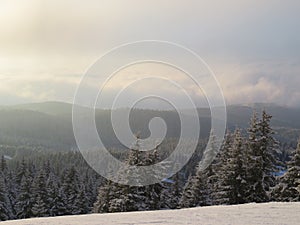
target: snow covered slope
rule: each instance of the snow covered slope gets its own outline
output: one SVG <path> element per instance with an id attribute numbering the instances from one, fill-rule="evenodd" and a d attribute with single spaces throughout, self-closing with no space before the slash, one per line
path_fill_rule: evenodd
<path id="1" fill-rule="evenodd" d="M 139 212 L 106 214 L 95 214 L 76 216 L 67 216 L 52 218 L 40 218 L 15 221 L 8 221 L 0 224 L 7 225 L 11 224 L 18 225 L 43 225 L 47 224 L 64 225 L 88 225 L 101 224 L 105 225 L 118 224 L 197 224 L 256 224 L 300 224 L 300 203 L 267 203 L 265 204 L 252 204 L 229 206 L 219 206 L 195 208 L 189 209 L 143 212 Z"/>

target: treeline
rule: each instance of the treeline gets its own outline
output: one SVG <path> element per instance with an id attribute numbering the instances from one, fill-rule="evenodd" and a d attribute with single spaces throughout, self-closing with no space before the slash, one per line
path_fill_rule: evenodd
<path id="1" fill-rule="evenodd" d="M 57 216 L 64 215 L 86 214 L 90 212 L 96 199 L 97 189 L 102 179 L 84 163 L 82 158 L 77 154 L 73 153 L 53 154 L 48 161 L 45 156 L 34 157 L 30 160 L 15 161 L 8 164 L 3 156 L 0 163 L 1 172 L 0 175 L 0 221 L 12 219 L 21 219 L 35 217 Z"/>
<path id="2" fill-rule="evenodd" d="M 3 156 L 0 165 L 0 220 L 19 219 L 34 217 L 69 215 L 92 213 L 103 213 L 150 210 L 169 209 L 226 204 L 240 204 L 252 202 L 285 201 L 300 201 L 300 143 L 287 164 L 278 159 L 283 157 L 278 143 L 274 138 L 274 133 L 270 125 L 271 116 L 264 111 L 260 118 L 254 113 L 247 131 L 237 129 L 232 133 L 228 132 L 221 149 L 208 168 L 205 162 L 214 157 L 217 150 L 213 140 L 203 153 L 204 145 L 201 140 L 194 155 L 186 166 L 173 176 L 158 183 L 146 186 L 130 186 L 126 174 L 130 173 L 125 166 L 118 174 L 123 184 L 115 183 L 98 176 L 86 163 L 80 154 L 75 152 L 71 153 L 33 154 L 23 160 L 14 160 L 6 161 Z M 152 151 L 143 152 L 139 151 L 139 138 L 136 146 L 118 158 L 125 160 L 126 165 L 143 166 L 152 165 L 166 158 L 176 146 L 178 140 L 169 140 Z M 135 177 L 136 181 L 141 183 L 147 179 L 155 178 L 158 172 L 165 172 L 167 167 L 176 166 L 171 163 L 165 163 L 159 171 Z M 111 153 L 117 157 L 120 152 L 116 150 Z M 281 171 L 285 171 L 284 175 L 279 176 Z"/>
<path id="3" fill-rule="evenodd" d="M 254 202 L 258 203 L 272 201 L 300 201 L 300 143 L 297 149 L 287 167 L 287 172 L 278 179 L 279 173 L 286 169 L 286 165 L 279 160 L 280 153 L 279 144 L 274 138 L 274 132 L 270 126 L 272 116 L 263 111 L 260 120 L 255 112 L 247 131 L 247 135 L 243 136 L 242 131 L 238 129 L 231 135 L 228 131 L 222 147 L 212 163 L 206 168 L 206 162 L 216 155 L 215 143 L 212 141 L 203 155 L 203 160 L 197 168 L 195 174 L 190 175 L 184 187 L 178 174 L 171 178 L 171 183 L 162 182 L 154 185 L 139 187 L 133 187 L 119 184 L 109 181 L 99 189 L 99 194 L 96 202 L 94 206 L 94 212 L 98 213 L 117 212 L 144 210 L 156 210 L 170 208 L 181 208 L 201 206 L 240 204 Z M 145 165 L 149 157 L 139 157 L 133 150 L 127 162 L 130 166 L 134 161 L 138 165 Z"/>
<path id="4" fill-rule="evenodd" d="M 13 147 L 5 145 L 0 145 L 0 152 L 2 155 L 0 162 L 0 221 L 14 219 L 21 219 L 35 217 L 73 215 L 91 213 L 97 199 L 98 189 L 104 186 L 107 181 L 90 168 L 82 156 L 79 152 L 53 152 L 45 151 L 41 148 L 33 148 L 26 146 Z M 184 182 L 194 167 L 201 158 L 205 141 L 200 141 L 190 163 L 185 166 L 177 176 L 180 181 L 180 186 L 183 187 Z M 177 144 L 178 139 L 168 139 L 162 143 L 159 153 L 154 157 L 166 158 Z M 130 151 L 114 149 L 109 149 L 110 153 L 122 161 L 127 160 L 132 157 Z M 166 191 L 168 184 L 165 182 L 164 186 L 159 189 Z M 150 155 L 147 164 L 151 163 Z"/>

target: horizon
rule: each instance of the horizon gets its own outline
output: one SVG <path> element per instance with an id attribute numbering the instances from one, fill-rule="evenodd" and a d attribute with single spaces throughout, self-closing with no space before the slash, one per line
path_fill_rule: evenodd
<path id="1" fill-rule="evenodd" d="M 272 106 L 279 107 L 294 109 L 300 109 L 300 106 L 293 106 L 283 105 L 272 102 L 252 102 L 254 103 L 228 104 L 225 106 L 228 107 L 240 106 L 252 108 L 261 107 L 268 107 Z M 0 103 L 0 107 L 14 107 L 32 105 L 54 104 L 64 104 L 72 106 L 75 104 L 73 102 L 55 101 L 41 101 L 39 102 L 28 102 L 16 104 L 12 104 L 2 105 Z M 134 107 L 130 107 L 133 109 L 149 110 L 166 111 L 174 111 L 174 109 L 162 108 L 152 108 Z M 96 109 L 103 110 L 112 110 L 109 108 L 105 108 L 95 107 Z M 210 107 L 208 106 L 206 107 L 197 107 L 197 109 L 209 109 Z M 129 107 L 120 107 L 118 108 L 114 108 L 118 110 L 120 109 L 131 108 Z M 88 107 L 90 106 L 84 105 L 79 105 L 77 106 L 84 107 Z M 191 108 L 180 108 L 183 110 L 188 110 Z M 220 106 L 216 106 L 214 107 L 218 107 Z"/>

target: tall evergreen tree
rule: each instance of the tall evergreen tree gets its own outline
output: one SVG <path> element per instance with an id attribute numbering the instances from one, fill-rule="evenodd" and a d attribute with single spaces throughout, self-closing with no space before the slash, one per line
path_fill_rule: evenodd
<path id="1" fill-rule="evenodd" d="M 66 170 L 62 186 L 62 188 L 64 195 L 64 203 L 66 211 L 66 214 L 70 215 L 74 215 L 79 211 L 76 199 L 79 193 L 80 183 L 79 176 L 77 171 L 73 165 L 70 169 Z"/>
<path id="2" fill-rule="evenodd" d="M 93 210 L 94 213 L 108 213 L 110 209 L 110 203 L 114 196 L 112 195 L 114 194 L 113 189 L 114 185 L 111 180 L 107 180 L 104 185 L 100 186 L 98 193 L 97 201 L 95 202 Z"/>
<path id="3" fill-rule="evenodd" d="M 43 168 L 41 168 L 38 174 L 35 179 L 33 184 L 34 198 L 35 201 L 32 210 L 34 216 L 39 217 L 45 217 L 50 215 L 49 208 L 48 209 L 49 204 L 48 199 L 48 194 L 46 185 L 46 181 L 45 172 Z"/>
<path id="4" fill-rule="evenodd" d="M 64 202 L 63 194 L 62 189 L 60 186 L 59 176 L 58 178 L 51 170 L 48 176 L 49 176 L 47 180 L 46 186 L 47 190 L 47 198 L 49 214 L 51 216 L 60 216 L 65 214 L 66 212 Z"/>
<path id="5" fill-rule="evenodd" d="M 265 202 L 270 200 L 270 189 L 275 183 L 275 177 L 274 173 L 277 169 L 276 165 L 280 162 L 277 159 L 278 148 L 278 144 L 273 136 L 274 132 L 270 125 L 270 121 L 272 117 L 263 110 L 261 120 L 258 120 L 255 112 L 253 116 L 248 132 L 249 134 L 247 150 L 247 182 L 248 186 L 247 199 L 248 202 Z"/>
<path id="6" fill-rule="evenodd" d="M 237 129 L 234 134 L 234 138 L 231 149 L 225 149 L 228 151 L 227 156 L 227 162 L 222 165 L 223 175 L 218 182 L 220 183 L 218 190 L 219 192 L 218 204 L 241 204 L 247 202 L 245 194 L 247 190 L 246 171 L 246 161 L 245 148 L 244 141 L 241 135 L 241 130 Z"/>
<path id="7" fill-rule="evenodd" d="M 269 200 L 267 192 L 264 187 L 264 175 L 263 164 L 264 166 L 263 157 L 261 151 L 260 134 L 260 130 L 258 118 L 256 112 L 254 112 L 250 122 L 250 126 L 248 130 L 247 150 L 246 154 L 247 160 L 246 158 L 247 166 L 247 179 L 246 177 L 247 182 L 248 190 L 245 194 L 246 196 L 247 202 L 265 202 Z"/>
<path id="8" fill-rule="evenodd" d="M 0 221 L 4 221 L 10 219 L 10 215 L 11 215 L 8 205 L 9 205 L 8 192 L 3 175 L 3 173 L 1 173 L 0 176 Z"/>
<path id="9" fill-rule="evenodd" d="M 273 193 L 273 200 L 281 201 L 285 201 L 289 202 L 294 201 L 300 201 L 300 138 L 295 153 L 294 151 L 294 155 L 288 164 L 288 169 L 286 173 L 279 179 L 279 184 L 274 188 Z"/>
<path id="10" fill-rule="evenodd" d="M 32 190 L 32 184 L 31 186 L 32 181 L 30 177 L 26 176 L 23 176 L 22 180 L 21 178 L 21 183 L 20 187 L 19 192 L 16 203 L 16 210 L 17 218 L 21 219 L 33 217 L 34 215 L 32 211 L 32 209 L 34 202 Z"/>
<path id="11" fill-rule="evenodd" d="M 270 125 L 271 120 L 272 116 L 268 114 L 265 110 L 263 110 L 261 119 L 259 122 L 259 127 L 260 135 L 258 141 L 260 145 L 260 154 L 262 155 L 263 165 L 264 177 L 263 181 L 265 190 L 269 193 L 271 186 L 272 188 L 275 184 L 275 179 L 274 172 L 278 170 L 277 167 L 280 163 L 279 164 L 278 156 L 279 150 L 278 143 L 273 136 L 274 132 Z"/>
<path id="12" fill-rule="evenodd" d="M 163 194 L 164 185 L 162 182 L 146 186 L 141 185 L 145 182 L 157 178 L 158 173 L 164 173 L 163 168 L 159 171 L 152 171 L 142 174 L 139 166 L 148 166 L 159 162 L 159 155 L 157 150 L 158 146 L 153 150 L 145 153 L 140 151 L 139 140 L 138 137 L 134 147 L 130 151 L 124 167 L 120 171 L 119 175 L 120 183 L 113 183 L 108 181 L 104 186 L 100 187 L 97 201 L 94 206 L 94 212 L 124 212 L 131 211 L 152 210 L 156 210 L 162 208 L 162 203 L 161 199 Z M 132 182 L 138 185 L 136 186 L 131 186 Z"/>
<path id="13" fill-rule="evenodd" d="M 224 197 L 225 193 L 225 186 L 226 188 L 225 182 L 228 176 L 228 173 L 227 168 L 230 163 L 232 148 L 233 140 L 233 136 L 228 130 L 220 150 L 214 162 L 213 163 L 213 170 L 211 169 L 209 174 L 212 174 L 214 181 L 213 185 L 209 185 L 211 186 L 211 204 L 217 205 L 222 204 L 227 204 L 229 200 Z"/>
<path id="14" fill-rule="evenodd" d="M 207 176 L 206 172 L 201 170 L 197 170 L 197 172 L 195 176 L 190 176 L 188 181 L 185 186 L 179 204 L 180 208 L 184 208 L 200 206 L 206 206 L 211 205 L 211 197 L 209 188 L 207 182 Z"/>
<path id="15" fill-rule="evenodd" d="M 202 159 L 197 169 L 195 176 L 190 176 L 188 181 L 184 188 L 181 199 L 179 203 L 180 207 L 188 207 L 203 206 L 212 205 L 213 201 L 212 197 L 213 193 L 216 189 L 217 173 L 219 165 L 221 160 L 217 157 L 218 154 L 216 146 L 216 137 L 211 132 L 211 139 L 206 149 L 203 154 Z"/>

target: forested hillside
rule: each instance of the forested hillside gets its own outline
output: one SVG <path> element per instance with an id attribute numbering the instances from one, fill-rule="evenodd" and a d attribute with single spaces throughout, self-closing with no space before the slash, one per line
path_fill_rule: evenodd
<path id="1" fill-rule="evenodd" d="M 289 155 L 284 156 L 281 146 L 274 136 L 274 131 L 271 125 L 271 116 L 265 111 L 258 115 L 254 112 L 247 129 L 236 128 L 234 132 L 228 131 L 221 149 L 212 163 L 206 168 L 206 161 L 210 161 L 216 151 L 214 141 L 210 142 L 205 151 L 205 140 L 200 141 L 195 153 L 187 165 L 176 174 L 158 183 L 147 186 L 127 186 L 123 174 L 128 172 L 125 167 L 118 173 L 123 185 L 104 179 L 95 173 L 86 163 L 79 152 L 63 152 L 45 151 L 41 149 L 31 149 L 27 147 L 16 149 L 7 148 L 3 150 L 7 155 L 11 151 L 20 156 L 9 158 L 3 155 L 0 164 L 1 169 L 0 180 L 0 220 L 19 219 L 35 217 L 43 217 L 65 215 L 73 215 L 91 213 L 102 213 L 140 211 L 183 208 L 201 206 L 241 204 L 254 202 L 261 203 L 275 201 L 300 201 L 300 166 L 300 142 Z M 111 149 L 110 152 L 128 165 L 143 166 L 151 165 L 165 159 L 173 150 L 172 146 L 176 146 L 176 138 L 167 140 L 152 151 L 140 152 L 138 148 L 125 150 Z M 162 164 L 166 167 L 173 166 L 171 162 Z M 141 181 L 147 177 L 140 176 L 135 178 Z M 164 171 L 163 167 L 160 171 L 155 171 L 149 176 L 155 176 L 156 172 Z M 23 151 L 30 154 L 19 154 Z M 139 138 L 136 139 L 138 147 Z"/>
<path id="2" fill-rule="evenodd" d="M 3 145 L 18 146 L 23 145 L 36 147 L 41 146 L 45 149 L 59 151 L 67 151 L 77 149 L 72 128 L 72 105 L 67 103 L 51 102 L 44 103 L 28 104 L 12 106 L 0 107 L 0 143 Z M 272 122 L 272 126 L 277 133 L 275 136 L 285 148 L 295 147 L 297 140 L 300 135 L 300 124 L 298 120 L 300 113 L 300 109 L 283 107 L 274 105 L 256 104 L 250 107 L 238 105 L 232 106 L 228 106 L 227 111 L 228 116 L 227 121 L 228 129 L 232 131 L 237 127 L 244 129 L 248 127 L 249 120 L 255 108 L 258 112 L 265 108 L 273 117 Z M 140 132 L 142 137 L 146 137 L 150 134 L 148 128 L 149 121 L 154 117 L 160 117 L 165 120 L 168 128 L 167 134 L 167 138 L 177 138 L 180 133 L 180 121 L 178 115 L 175 111 L 145 110 L 136 109 L 131 111 L 130 124 L 133 132 Z M 110 121 L 110 111 L 97 109 L 95 115 L 98 131 L 103 141 L 108 148 L 123 148 L 114 133 Z M 210 109 L 198 109 L 201 128 L 201 139 L 206 138 L 210 130 Z M 115 115 L 122 117 L 124 113 L 120 108 Z M 188 119 L 190 115 L 189 110 L 185 110 L 185 114 Z"/>

